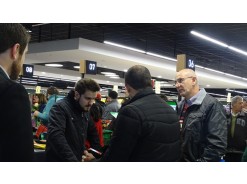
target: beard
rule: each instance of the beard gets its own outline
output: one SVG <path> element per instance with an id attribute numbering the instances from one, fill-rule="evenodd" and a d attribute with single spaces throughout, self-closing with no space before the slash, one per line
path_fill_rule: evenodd
<path id="1" fill-rule="evenodd" d="M 11 80 L 17 80 L 20 73 L 22 67 L 21 66 L 21 62 L 19 58 L 17 60 L 12 63 L 10 76 L 9 76 Z"/>

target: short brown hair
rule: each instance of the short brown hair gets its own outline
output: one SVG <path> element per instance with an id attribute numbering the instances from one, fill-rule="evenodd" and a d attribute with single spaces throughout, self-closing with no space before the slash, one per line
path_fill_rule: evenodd
<path id="1" fill-rule="evenodd" d="M 76 84 L 75 87 L 75 91 L 77 91 L 80 95 L 84 94 L 87 90 L 91 91 L 96 92 L 100 90 L 100 87 L 98 83 L 92 79 L 82 78 L 84 79 L 80 79 Z"/>
<path id="2" fill-rule="evenodd" d="M 0 53 L 2 53 L 4 52 L 18 43 L 20 44 L 20 49 L 19 54 L 22 55 L 26 47 L 29 42 L 31 37 L 29 33 L 27 33 L 27 31 L 21 24 L 13 23 L 1 23 L 0 26 Z"/>
<path id="3" fill-rule="evenodd" d="M 50 86 L 47 90 L 47 95 L 50 94 L 48 95 L 59 94 L 59 92 L 57 88 L 53 86 Z"/>

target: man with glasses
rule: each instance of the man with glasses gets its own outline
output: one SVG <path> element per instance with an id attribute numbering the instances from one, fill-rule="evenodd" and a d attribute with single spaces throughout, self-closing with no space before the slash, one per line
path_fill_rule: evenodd
<path id="1" fill-rule="evenodd" d="M 100 156 L 101 147 L 99 141 L 99 137 L 94 123 L 89 116 L 89 111 L 95 100 L 97 93 L 100 89 L 99 85 L 95 81 L 91 79 L 81 79 L 75 84 L 75 89 L 70 91 L 67 97 L 64 98 L 55 103 L 51 109 L 49 114 L 48 125 L 48 133 L 47 138 L 46 157 L 47 161 L 87 161 L 91 160 Z M 87 138 L 91 146 L 95 152 L 88 152 L 85 148 L 85 142 Z"/>
<path id="2" fill-rule="evenodd" d="M 227 128 L 226 117 L 223 105 L 214 98 L 206 93 L 205 89 L 200 89 L 197 77 L 194 71 L 190 69 L 184 69 L 176 73 L 175 85 L 179 94 L 183 97 L 182 101 L 178 104 L 178 114 L 180 118 L 181 129 L 182 147 L 182 156 L 181 161 L 220 161 L 221 158 L 225 153 L 227 145 Z"/>

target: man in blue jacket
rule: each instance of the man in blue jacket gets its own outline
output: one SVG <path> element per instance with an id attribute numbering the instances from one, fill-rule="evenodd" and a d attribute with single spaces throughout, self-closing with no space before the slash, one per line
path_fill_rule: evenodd
<path id="1" fill-rule="evenodd" d="M 125 75 L 125 86 L 130 98 L 130 100 L 120 108 L 115 124 L 116 123 L 114 132 L 108 148 L 100 161 L 137 161 L 144 162 L 151 161 L 149 162 L 162 161 L 175 161 L 179 160 L 180 154 L 180 133 L 178 119 L 175 111 L 162 99 L 154 93 L 152 86 L 150 72 L 145 66 L 137 65 L 130 68 Z"/>
<path id="2" fill-rule="evenodd" d="M 26 53 L 28 49 L 28 45 L 30 38 L 30 36 L 22 25 L 18 24 L 0 24 L 0 126 L 1 124 L 0 133 L 0 161 L 32 161 L 34 152 L 33 147 L 33 137 L 32 133 L 31 112 L 30 103 L 28 95 L 24 87 L 15 81 L 18 77 L 22 68 Z"/>

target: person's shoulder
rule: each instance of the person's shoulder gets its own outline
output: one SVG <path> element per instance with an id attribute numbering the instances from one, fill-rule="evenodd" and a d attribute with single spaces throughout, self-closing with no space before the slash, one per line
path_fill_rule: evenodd
<path id="1" fill-rule="evenodd" d="M 14 81 L 10 80 L 6 80 L 6 84 L 5 87 L 7 91 L 5 92 L 10 93 L 26 93 L 27 95 L 27 92 L 24 86 Z"/>

